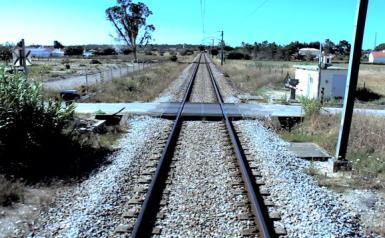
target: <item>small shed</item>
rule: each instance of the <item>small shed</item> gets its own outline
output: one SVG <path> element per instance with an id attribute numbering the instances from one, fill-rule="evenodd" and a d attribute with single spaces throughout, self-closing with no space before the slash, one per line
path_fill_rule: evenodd
<path id="1" fill-rule="evenodd" d="M 296 87 L 296 96 L 304 96 L 310 98 L 321 98 L 322 94 L 324 99 L 339 98 L 343 98 L 344 96 L 347 77 L 347 69 L 340 67 L 329 67 L 325 68 L 320 71 L 318 65 L 295 65 L 295 79 L 298 79 L 299 83 Z"/>
<path id="2" fill-rule="evenodd" d="M 369 55 L 369 63 L 385 63 L 385 50 L 381 51 L 372 51 Z"/>

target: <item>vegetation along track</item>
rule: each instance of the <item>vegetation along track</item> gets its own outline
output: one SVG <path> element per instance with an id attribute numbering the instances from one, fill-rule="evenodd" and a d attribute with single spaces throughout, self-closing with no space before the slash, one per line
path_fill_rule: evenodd
<path id="1" fill-rule="evenodd" d="M 136 189 L 136 197 L 131 198 L 129 202 L 129 208 L 123 215 L 124 225 L 117 227 L 117 233 L 131 233 L 131 237 L 170 236 L 180 236 L 201 237 L 214 236 L 225 237 L 253 236 L 260 237 L 275 237 L 285 233 L 280 229 L 275 228 L 273 220 L 278 216 L 270 214 L 268 206 L 272 205 L 266 197 L 268 194 L 259 189 L 259 185 L 263 184 L 257 166 L 249 163 L 231 121 L 223 109 L 223 100 L 205 54 L 200 54 L 194 68 L 185 95 L 161 156 L 152 158 L 142 174 L 142 178 Z M 222 121 L 185 121 L 182 112 L 186 102 L 218 103 L 222 111 Z"/>

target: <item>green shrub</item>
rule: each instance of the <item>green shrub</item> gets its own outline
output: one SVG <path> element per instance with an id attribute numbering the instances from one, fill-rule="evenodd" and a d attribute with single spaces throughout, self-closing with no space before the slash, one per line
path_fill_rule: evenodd
<path id="1" fill-rule="evenodd" d="M 6 178 L 2 175 L 0 175 L 0 206 L 9 206 L 16 202 L 22 201 L 24 198 L 24 185 L 19 182 L 15 181 L 11 181 Z"/>
<path id="2" fill-rule="evenodd" d="M 117 53 L 115 49 L 110 47 L 102 49 L 98 49 L 95 53 L 95 55 L 107 56 L 110 55 L 117 55 Z"/>
<path id="3" fill-rule="evenodd" d="M 176 55 L 172 55 L 168 58 L 171 60 L 169 61 L 176 62 L 178 58 L 177 57 Z"/>
<path id="4" fill-rule="evenodd" d="M 65 48 L 65 55 L 69 56 L 82 55 L 83 53 L 83 47 L 81 46 L 70 46 Z"/>
<path id="5" fill-rule="evenodd" d="M 210 51 L 213 56 L 215 56 L 219 54 L 219 50 L 215 48 L 213 49 L 210 50 Z"/>
<path id="6" fill-rule="evenodd" d="M 184 49 L 180 51 L 180 55 L 183 56 L 189 55 L 193 55 L 194 51 L 190 49 Z"/>
<path id="7" fill-rule="evenodd" d="M 91 59 L 90 64 L 102 64 L 99 60 L 95 59 Z"/>
<path id="8" fill-rule="evenodd" d="M 311 116 L 318 115 L 320 112 L 322 106 L 319 100 L 317 99 L 311 99 L 307 97 L 301 96 L 300 98 L 299 96 L 299 100 L 301 104 L 301 105 L 305 112 L 305 116 Z"/>
<path id="9" fill-rule="evenodd" d="M 128 48 L 124 48 L 122 51 L 124 55 L 128 55 L 132 53 L 133 52 L 132 49 Z"/>
<path id="10" fill-rule="evenodd" d="M 7 62 L 11 60 L 12 58 L 12 47 L 7 45 L 3 46 L 4 45 L 0 45 L 0 60 L 3 61 Z"/>
<path id="11" fill-rule="evenodd" d="M 227 59 L 242 59 L 249 60 L 251 59 L 250 55 L 235 51 L 230 52 L 227 56 Z"/>
<path id="12" fill-rule="evenodd" d="M 75 138 L 74 130 L 68 130 L 66 134 L 64 131 L 73 120 L 74 116 L 74 105 L 65 106 L 59 101 L 54 101 L 50 99 L 43 100 L 42 85 L 34 81 L 29 81 L 21 74 L 12 75 L 4 73 L 4 69 L 0 69 L 0 172 L 23 177 L 67 175 L 70 173 L 76 173 L 87 164 L 92 164 L 92 160 L 96 159 L 95 153 L 99 151 L 93 151 L 90 147 L 80 144 Z"/>

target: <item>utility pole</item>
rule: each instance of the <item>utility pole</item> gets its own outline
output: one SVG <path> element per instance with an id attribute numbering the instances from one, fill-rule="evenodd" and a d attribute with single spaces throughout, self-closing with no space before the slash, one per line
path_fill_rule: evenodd
<path id="1" fill-rule="evenodd" d="M 344 99 L 344 103 L 341 118 L 341 123 L 339 133 L 338 141 L 336 151 L 336 156 L 337 160 L 335 161 L 333 166 L 333 170 L 336 171 L 343 169 L 351 169 L 351 164 L 346 159 L 347 148 L 348 144 L 353 112 L 354 106 L 355 94 L 357 85 L 361 54 L 362 52 L 362 44 L 364 33 L 367 12 L 368 4 L 368 0 L 358 0 L 356 22 L 354 31 L 354 35 L 352 47 L 350 54 L 349 65 L 346 85 Z"/>
<path id="2" fill-rule="evenodd" d="M 375 36 L 374 45 L 373 51 L 374 51 L 377 45 L 377 32 L 375 32 Z"/>
<path id="3" fill-rule="evenodd" d="M 320 42 L 319 53 L 319 57 L 318 72 L 319 76 L 318 74 L 318 97 L 320 97 L 320 89 L 321 83 L 320 85 L 321 80 L 321 76 L 322 66 L 323 60 L 322 47 L 322 43 L 320 40 L 319 44 Z"/>
<path id="4" fill-rule="evenodd" d="M 224 42 L 223 37 L 224 33 L 222 29 L 221 34 L 221 65 L 223 65 L 224 61 Z"/>

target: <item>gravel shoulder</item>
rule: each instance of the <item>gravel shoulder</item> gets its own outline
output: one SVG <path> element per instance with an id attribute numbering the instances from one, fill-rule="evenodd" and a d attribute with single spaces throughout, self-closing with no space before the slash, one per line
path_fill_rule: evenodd
<path id="1" fill-rule="evenodd" d="M 257 163 L 260 165 L 262 174 L 265 180 L 266 186 L 270 191 L 272 199 L 277 206 L 277 210 L 281 213 L 283 222 L 288 233 L 288 237 L 365 237 L 362 228 L 359 224 L 359 219 L 343 205 L 343 201 L 334 193 L 327 189 L 319 187 L 313 178 L 305 173 L 306 168 L 309 166 L 309 162 L 297 158 L 286 149 L 286 143 L 279 138 L 276 134 L 263 127 L 262 123 L 255 121 L 236 121 L 235 125 L 241 133 L 243 146 L 248 148 Z"/>
<path id="2" fill-rule="evenodd" d="M 109 237 L 114 234 L 114 230 L 119 223 L 124 206 L 136 182 L 141 166 L 147 159 L 152 150 L 156 147 L 156 141 L 166 133 L 170 125 L 170 121 L 146 117 L 141 117 L 129 119 L 128 123 L 130 126 L 129 132 L 120 140 L 119 150 L 108 158 L 109 164 L 101 168 L 83 182 L 71 188 L 58 192 L 55 203 L 47 211 L 42 213 L 38 224 L 35 231 L 29 237 Z"/>
<path id="3" fill-rule="evenodd" d="M 190 102 L 197 103 L 212 103 L 217 101 L 215 96 L 214 89 L 211 82 L 208 71 L 205 65 L 201 63 L 198 69 L 198 70 L 192 90 L 190 101 Z"/>

